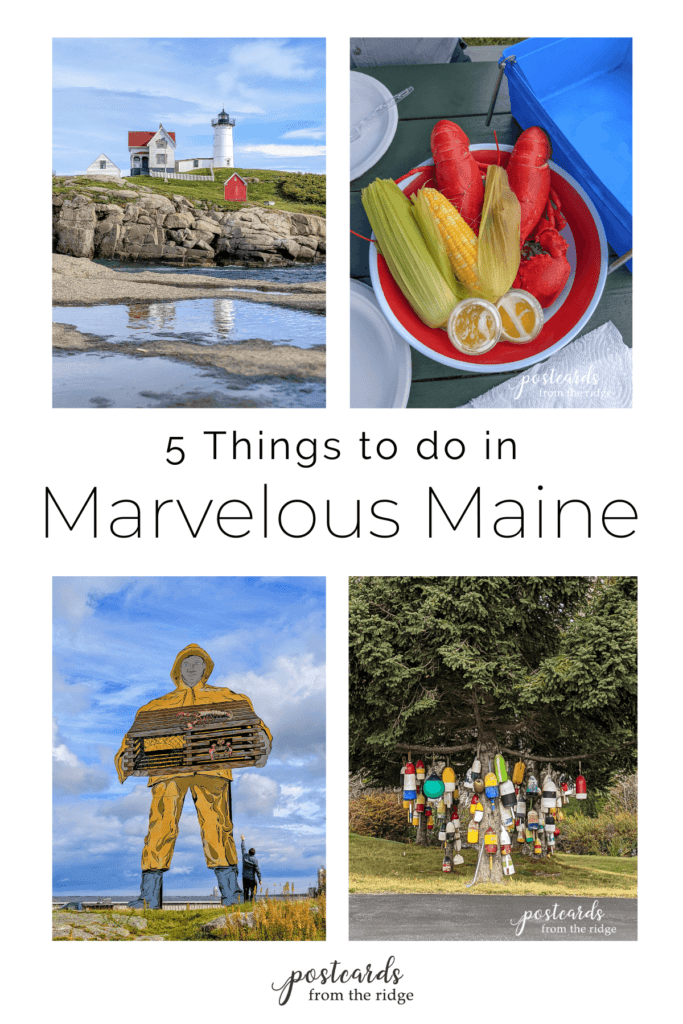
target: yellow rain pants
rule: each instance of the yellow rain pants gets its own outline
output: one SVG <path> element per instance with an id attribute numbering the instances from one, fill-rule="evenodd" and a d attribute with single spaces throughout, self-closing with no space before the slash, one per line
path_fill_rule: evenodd
<path id="1" fill-rule="evenodd" d="M 229 784 L 225 779 L 212 775 L 193 774 L 188 776 L 176 776 L 154 783 L 151 788 L 152 798 L 149 821 L 149 830 L 146 836 L 142 854 L 142 870 L 164 870 L 170 867 L 181 815 L 186 794 L 189 788 L 196 807 L 207 866 L 211 869 L 238 863 L 229 810 Z"/>

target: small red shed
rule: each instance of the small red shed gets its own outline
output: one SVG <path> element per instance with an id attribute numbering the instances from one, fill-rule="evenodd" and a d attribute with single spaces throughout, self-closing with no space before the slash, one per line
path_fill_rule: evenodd
<path id="1" fill-rule="evenodd" d="M 238 173 L 234 173 L 225 183 L 224 188 L 224 199 L 232 201 L 245 201 L 247 198 L 247 183 Z"/>

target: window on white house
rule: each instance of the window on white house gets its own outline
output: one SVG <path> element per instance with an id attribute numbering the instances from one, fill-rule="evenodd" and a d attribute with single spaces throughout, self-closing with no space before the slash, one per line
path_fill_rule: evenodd
<path id="1" fill-rule="evenodd" d="M 194 160 L 193 162 L 193 166 L 194 168 L 198 168 L 199 166 L 199 162 L 198 160 Z"/>
<path id="2" fill-rule="evenodd" d="M 162 154 L 156 156 L 156 161 L 157 165 L 164 165 L 165 163 L 165 156 Z"/>
<path id="3" fill-rule="evenodd" d="M 228 157 L 226 164 L 227 167 L 231 166 L 231 161 Z"/>
<path id="4" fill-rule="evenodd" d="M 106 161 L 100 161 L 99 164 L 100 169 L 106 169 L 107 163 L 106 165 Z"/>

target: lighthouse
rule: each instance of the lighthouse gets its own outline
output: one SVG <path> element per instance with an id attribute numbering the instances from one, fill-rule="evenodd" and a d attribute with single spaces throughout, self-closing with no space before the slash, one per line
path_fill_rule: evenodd
<path id="1" fill-rule="evenodd" d="M 211 121 L 214 131 L 213 162 L 213 168 L 234 167 L 233 144 L 233 129 L 236 123 L 223 109 L 218 116 Z"/>

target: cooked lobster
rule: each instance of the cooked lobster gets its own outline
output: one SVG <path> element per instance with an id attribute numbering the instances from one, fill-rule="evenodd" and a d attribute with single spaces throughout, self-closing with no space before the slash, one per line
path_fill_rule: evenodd
<path id="1" fill-rule="evenodd" d="M 523 131 L 513 149 L 507 168 L 510 186 L 521 204 L 520 241 L 522 247 L 531 235 L 536 245 L 528 247 L 533 250 L 540 246 L 544 251 L 522 259 L 513 287 L 527 290 L 536 297 L 543 308 L 548 308 L 557 298 L 567 282 L 571 269 L 566 257 L 568 243 L 558 232 L 567 224 L 561 212 L 559 197 L 551 187 L 549 166 L 550 146 L 547 134 L 536 125 Z"/>
<path id="2" fill-rule="evenodd" d="M 447 120 L 442 120 L 435 125 L 432 131 L 430 142 L 435 168 L 435 173 L 438 190 L 455 206 L 465 221 L 477 232 L 480 220 L 484 196 L 484 187 L 480 168 L 469 149 L 469 140 L 465 132 L 456 124 Z"/>

